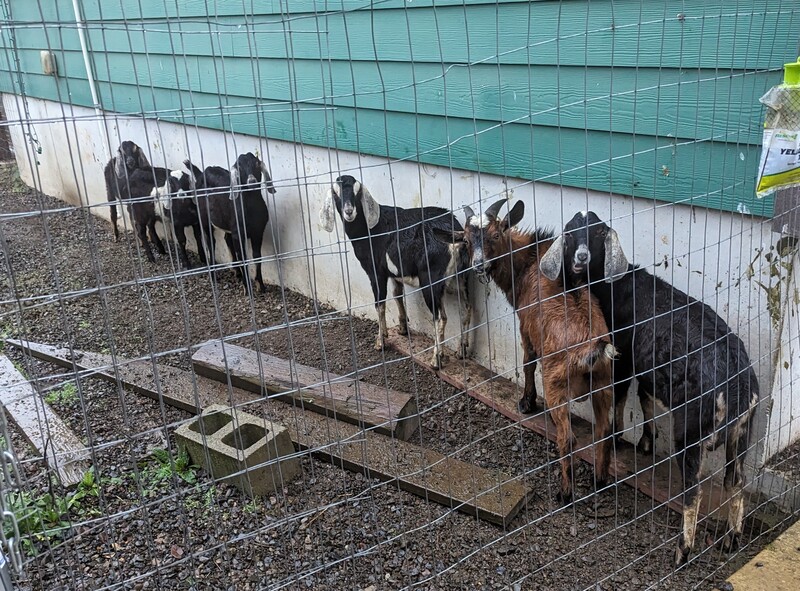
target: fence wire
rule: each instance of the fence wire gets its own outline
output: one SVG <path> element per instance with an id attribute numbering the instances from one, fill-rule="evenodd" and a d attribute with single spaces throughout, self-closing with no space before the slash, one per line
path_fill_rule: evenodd
<path id="1" fill-rule="evenodd" d="M 0 322 L 1 582 L 22 589 L 721 589 L 735 572 L 795 521 L 800 505 L 797 400 L 796 192 L 756 200 L 754 183 L 765 113 L 758 101 L 799 51 L 797 2 L 708 2 L 697 8 L 673 1 L 517 2 L 511 0 L 363 1 L 127 0 L 2 1 L 0 79 Z M 616 234 L 629 262 L 668 283 L 607 283 L 588 265 L 591 290 L 578 280 L 580 260 L 563 255 L 555 280 L 538 267 L 568 221 L 591 210 Z M 627 348 L 619 310 L 632 310 L 633 346 Z M 685 565 L 675 561 L 695 517 L 694 541 Z M 741 498 L 745 515 L 737 546 L 735 512 Z M 576 360 L 590 343 L 600 343 L 600 356 Z M 119 209 L 119 242 L 110 223 L 110 204 Z M 611 474 L 602 479 L 602 450 L 608 448 Z M 578 233 L 564 237 L 563 253 L 573 253 Z M 185 232 L 190 255 L 185 265 L 178 236 Z M 730 488 L 743 473 L 745 490 Z"/>

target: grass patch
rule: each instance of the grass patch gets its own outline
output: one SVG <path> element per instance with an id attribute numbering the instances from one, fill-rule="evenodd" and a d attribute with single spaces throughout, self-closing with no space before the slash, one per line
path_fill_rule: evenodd
<path id="1" fill-rule="evenodd" d="M 20 542 L 24 552 L 29 555 L 35 555 L 37 546 L 46 543 L 51 543 L 61 539 L 70 527 L 70 521 L 76 521 L 101 514 L 88 501 L 99 496 L 99 487 L 93 468 L 86 472 L 74 493 L 60 494 L 54 492 L 52 485 L 49 492 L 38 495 L 25 491 L 11 491 L 6 493 L 6 506 L 15 516 L 21 538 Z M 3 532 L 6 538 L 13 536 L 14 532 L 9 520 L 3 520 Z"/>
<path id="2" fill-rule="evenodd" d="M 56 404 L 67 405 L 67 406 L 75 404 L 78 400 L 78 391 L 76 386 L 73 382 L 69 382 L 60 388 L 51 390 L 44 398 L 47 403 L 52 405 Z"/>

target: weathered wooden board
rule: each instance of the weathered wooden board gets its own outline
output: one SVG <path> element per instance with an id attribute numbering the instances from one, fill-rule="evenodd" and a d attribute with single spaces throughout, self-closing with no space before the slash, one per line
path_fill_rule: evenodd
<path id="1" fill-rule="evenodd" d="M 41 397 L 5 355 L 0 355 L 0 402 L 32 446 L 46 459 L 47 463 L 58 475 L 59 479 L 64 486 L 71 486 L 80 482 L 84 474 L 90 467 L 89 452 L 80 440 Z"/>
<path id="2" fill-rule="evenodd" d="M 415 400 L 412 395 L 329 373 L 310 367 L 231 344 L 216 341 L 203 346 L 195 352 L 192 358 L 196 373 L 222 381 L 230 379 L 232 385 L 260 394 L 265 391 L 284 401 L 354 424 L 376 427 L 376 431 L 407 441 L 420 424 Z"/>
<path id="3" fill-rule="evenodd" d="M 522 393 L 522 388 L 511 381 L 496 375 L 473 360 L 460 360 L 448 355 L 439 370 L 434 369 L 429 362 L 433 341 L 426 336 L 414 333 L 409 336 L 400 335 L 391 329 L 386 344 L 402 354 L 409 356 L 422 366 L 438 375 L 441 379 L 486 404 L 501 414 L 527 428 L 555 442 L 556 429 L 546 412 L 531 416 L 520 414 L 516 404 Z M 616 480 L 636 488 L 654 499 L 657 504 L 664 504 L 678 512 L 682 511 L 681 498 L 682 488 L 678 468 L 668 461 L 659 461 L 654 467 L 652 457 L 637 453 L 634 447 L 624 442 L 615 442 L 615 456 L 611 463 L 611 474 Z M 716 518 L 723 518 L 728 514 L 722 487 L 718 482 L 707 479 L 703 485 L 703 500 L 701 511 L 704 515 L 712 515 Z M 575 438 L 575 456 L 593 465 L 594 459 L 592 428 L 590 423 L 573 415 L 572 422 Z"/>
<path id="4" fill-rule="evenodd" d="M 508 524 L 520 510 L 528 496 L 528 488 L 517 479 L 496 471 L 486 470 L 410 443 L 361 429 L 351 424 L 292 406 L 182 370 L 161 364 L 156 364 L 158 379 L 154 378 L 154 365 L 148 361 L 134 361 L 78 350 L 71 357 L 68 350 L 35 343 L 9 340 L 8 344 L 22 349 L 36 357 L 70 369 L 88 370 L 97 377 L 115 382 L 138 393 L 196 414 L 207 406 L 216 403 L 244 407 L 248 412 L 257 413 L 256 405 L 263 405 L 268 418 L 286 424 L 296 448 L 308 451 L 320 460 L 385 481 L 396 482 L 401 489 L 493 523 Z"/>

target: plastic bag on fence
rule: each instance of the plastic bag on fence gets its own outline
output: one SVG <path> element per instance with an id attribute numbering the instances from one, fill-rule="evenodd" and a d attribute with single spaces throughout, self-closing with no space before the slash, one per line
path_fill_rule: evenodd
<path id="1" fill-rule="evenodd" d="M 785 65 L 784 84 L 773 87 L 760 98 L 760 102 L 768 107 L 767 111 L 756 187 L 757 197 L 764 197 L 777 190 L 796 186 L 800 186 L 800 58 L 797 63 Z"/>

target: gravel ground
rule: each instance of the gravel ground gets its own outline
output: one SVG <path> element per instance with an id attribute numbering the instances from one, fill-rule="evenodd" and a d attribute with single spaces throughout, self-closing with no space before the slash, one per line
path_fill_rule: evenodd
<path id="1" fill-rule="evenodd" d="M 250 502 L 233 487 L 213 484 L 204 474 L 165 469 L 156 450 L 175 450 L 171 430 L 190 415 L 91 378 L 76 381 L 57 367 L 25 358 L 10 348 L 5 353 L 49 391 L 55 411 L 92 447 L 95 481 L 85 498 L 59 515 L 70 526 L 49 536 L 38 535 L 26 547 L 27 567 L 19 583 L 22 589 L 394 589 L 412 586 L 422 589 L 711 589 L 768 543 L 777 532 L 762 532 L 748 519 L 742 551 L 729 558 L 708 543 L 723 533 L 710 524 L 698 534 L 698 551 L 688 566 L 676 572 L 671 563 L 680 517 L 624 485 L 592 496 L 591 472 L 581 464 L 575 472 L 579 501 L 565 508 L 554 504 L 554 449 L 540 437 L 518 428 L 483 405 L 457 393 L 409 361 L 373 350 L 375 323 L 342 315 L 288 330 L 286 320 L 314 319 L 331 311 L 298 294 L 275 287 L 248 299 L 230 271 L 222 271 L 215 290 L 206 273 L 174 276 L 174 263 L 162 255 L 153 266 L 137 257 L 132 234 L 114 244 L 109 223 L 23 187 L 11 165 L 0 166 L 0 237 L 4 242 L 0 282 L 0 333 L 130 357 L 169 352 L 161 361 L 189 369 L 187 347 L 207 339 L 274 326 L 258 343 L 263 351 L 342 374 L 364 367 L 364 380 L 417 394 L 419 408 L 426 411 L 414 442 L 507 474 L 523 474 L 534 493 L 517 518 L 504 530 L 380 483 L 305 457 L 302 476 L 271 497 Z M 42 462 L 11 425 L 10 437 L 21 463 L 30 499 L 69 494 L 50 482 Z M 253 337 L 239 340 L 244 346 L 254 346 Z M 21 307 L 14 298 L 27 298 Z"/>
<path id="2" fill-rule="evenodd" d="M 788 480 L 796 483 L 800 483 L 800 440 L 774 456 L 768 463 L 769 467 L 782 473 Z"/>

